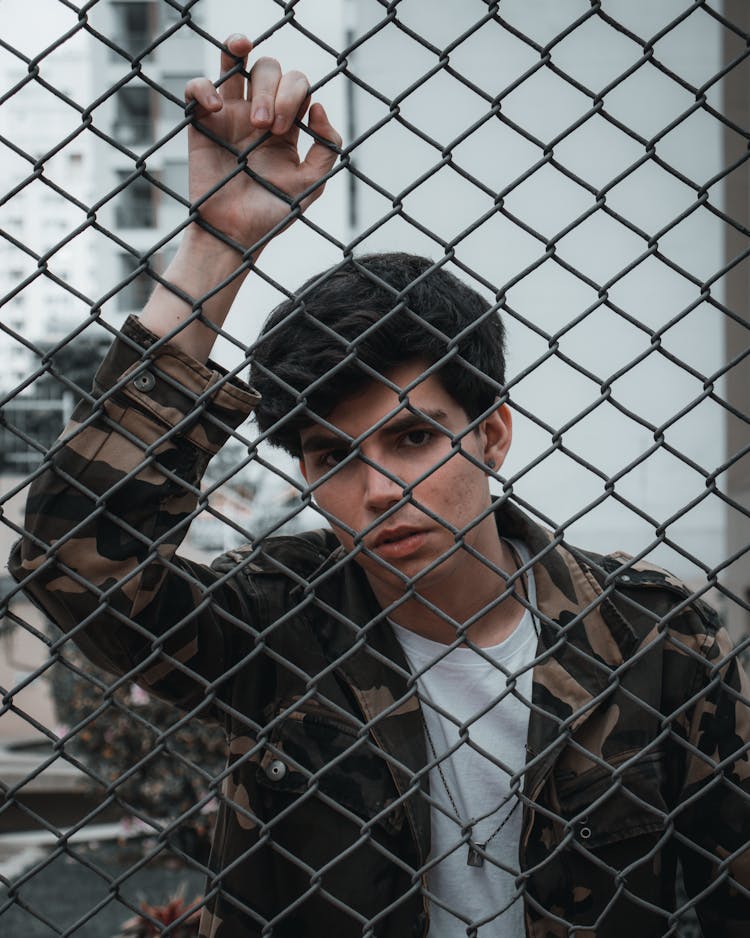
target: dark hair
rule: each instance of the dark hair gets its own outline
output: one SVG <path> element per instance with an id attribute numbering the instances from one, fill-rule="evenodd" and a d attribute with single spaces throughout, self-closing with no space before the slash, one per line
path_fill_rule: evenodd
<path id="1" fill-rule="evenodd" d="M 300 456 L 300 431 L 315 422 L 313 414 L 326 418 L 336 405 L 373 378 L 372 369 L 379 375 L 408 360 L 422 357 L 433 363 L 444 362 L 436 373 L 443 386 L 472 420 L 487 410 L 500 393 L 505 380 L 504 328 L 497 310 L 471 288 L 427 258 L 403 253 L 384 253 L 351 258 L 306 282 L 291 299 L 282 302 L 269 316 L 252 353 L 250 381 L 263 397 L 255 413 L 260 429 L 293 456 Z"/>

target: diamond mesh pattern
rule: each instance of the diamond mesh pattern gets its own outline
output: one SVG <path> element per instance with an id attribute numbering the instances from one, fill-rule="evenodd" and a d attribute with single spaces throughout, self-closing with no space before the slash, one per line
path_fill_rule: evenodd
<path id="1" fill-rule="evenodd" d="M 260 55 L 286 42 L 323 65 L 312 78 L 312 99 L 339 94 L 345 139 L 333 169 L 291 198 L 247 167 L 270 133 L 240 151 L 214 135 L 181 100 L 183 80 L 222 49 L 217 6 L 206 0 L 84 4 L 48 3 L 54 36 L 44 47 L 2 37 L 0 160 L 4 162 L 0 335 L 9 363 L 1 394 L 3 543 L 24 538 L 1 597 L 0 926 L 4 935 L 198 934 L 223 938 L 260 934 L 424 935 L 430 918 L 468 935 L 733 935 L 750 926 L 750 698 L 741 670 L 750 640 L 748 340 L 748 11 L 741 2 L 466 4 L 452 12 L 407 0 L 343 2 L 336 24 L 300 0 L 257 3 Z M 298 290 L 307 251 L 350 271 L 393 300 L 375 330 L 399 322 L 428 330 L 446 348 L 404 388 L 362 356 L 363 335 L 348 339 L 307 311 L 318 282 Z M 239 319 L 219 328 L 203 316 L 204 305 L 250 270 L 258 295 L 288 301 L 287 319 L 324 333 L 345 357 L 302 389 L 258 363 L 258 340 Z M 191 124 L 288 205 L 287 215 L 253 245 L 240 244 L 206 221 L 201 211 L 227 178 L 191 204 L 186 185 L 185 136 Z M 450 436 L 447 450 L 409 481 L 374 457 L 383 426 L 409 413 L 445 437 L 444 416 L 419 411 L 407 398 L 448 365 L 473 373 L 497 399 Z M 447 335 L 411 308 L 417 282 L 452 270 L 490 300 L 485 317 L 502 316 L 509 334 L 509 373 L 502 383 L 483 373 L 463 350 L 463 335 Z M 191 316 L 216 331 L 230 366 L 199 386 L 159 356 L 183 325 L 154 341 L 123 323 L 158 284 L 190 304 Z M 422 492 L 460 458 L 489 477 L 520 553 L 512 566 L 497 566 L 474 540 L 499 503 L 455 524 Z M 164 272 L 191 221 L 235 251 L 236 268 L 206 296 L 191 297 Z M 390 401 L 374 425 L 350 435 L 309 400 L 346 368 Z M 311 415 L 318 429 L 341 440 L 335 458 L 309 484 L 266 443 L 289 421 Z M 407 511 L 451 541 L 414 575 L 387 559 L 372 537 Z M 369 472 L 399 492 L 368 524 L 356 527 L 317 497 L 352 471 Z M 429 673 L 463 654 L 497 676 L 483 710 L 470 713 L 430 694 Z M 426 586 L 457 557 L 498 578 L 495 598 L 464 615 L 450 615 Z M 507 601 L 530 613 L 535 647 L 518 669 L 503 663 L 473 629 Z M 483 859 L 482 875 L 506 885 L 477 910 L 444 891 L 440 866 L 473 845 Z M 238 380 L 252 365 L 291 405 L 265 432 L 242 420 Z M 470 444 L 500 401 L 516 416 L 518 457 L 489 470 Z M 406 658 L 389 624 L 416 612 L 448 627 L 450 636 L 426 665 Z M 430 266 L 403 291 L 373 272 L 362 254 L 391 245 L 431 255 Z M 520 763 L 482 744 L 489 716 L 520 711 L 529 727 Z M 467 754 L 501 779 L 502 804 L 480 812 L 475 789 L 454 790 Z M 128 370 L 89 390 L 94 365 L 115 337 Z M 88 886 L 64 906 L 51 888 L 67 870 Z M 303 208 L 324 182 L 342 217 Z M 359 568 L 400 588 L 369 601 Z M 151 391 L 175 418 L 141 419 Z M 300 534 L 321 524 L 336 527 L 350 551 L 334 550 L 331 534 Z M 492 848 L 508 830 L 521 855 L 512 862 Z M 298 237 L 300 267 L 271 255 Z M 96 60 L 107 78 L 76 87 Z M 186 902 L 160 910 L 182 879 Z M 239 60 L 216 85 L 247 73 Z M 302 143 L 316 136 L 300 121 Z"/>

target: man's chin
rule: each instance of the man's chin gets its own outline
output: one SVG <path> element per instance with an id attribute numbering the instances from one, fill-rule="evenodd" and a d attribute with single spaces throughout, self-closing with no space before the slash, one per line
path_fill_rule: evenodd
<path id="1" fill-rule="evenodd" d="M 403 560 L 386 560 L 376 555 L 358 554 L 357 561 L 367 576 L 376 593 L 378 593 L 378 587 L 386 587 L 390 593 L 400 594 L 412 591 L 422 593 L 433 588 L 444 578 L 445 570 L 442 563 L 435 564 L 422 558 L 410 558 Z"/>

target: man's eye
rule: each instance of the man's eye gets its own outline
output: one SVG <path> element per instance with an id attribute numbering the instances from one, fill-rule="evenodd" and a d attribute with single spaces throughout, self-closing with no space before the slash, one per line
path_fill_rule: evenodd
<path id="1" fill-rule="evenodd" d="M 433 436 L 432 430 L 424 429 L 415 429 L 406 433 L 402 439 L 402 445 L 413 448 L 424 446 L 432 440 Z"/>
<path id="2" fill-rule="evenodd" d="M 319 461 L 319 465 L 329 468 L 331 468 L 338 464 L 345 459 L 348 454 L 349 450 L 345 449 L 338 449 L 325 452 L 320 455 Z"/>

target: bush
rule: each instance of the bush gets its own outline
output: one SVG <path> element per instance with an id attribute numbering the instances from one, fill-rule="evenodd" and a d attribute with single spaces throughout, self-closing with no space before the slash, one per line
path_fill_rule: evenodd
<path id="1" fill-rule="evenodd" d="M 224 768 L 226 756 L 225 735 L 219 726 L 194 719 L 183 723 L 184 714 L 171 705 L 147 693 L 136 685 L 124 686 L 112 691 L 113 677 L 93 665 L 70 643 L 66 643 L 63 657 L 51 670 L 52 692 L 61 736 L 75 730 L 64 745 L 65 753 L 79 761 L 91 775 L 91 785 L 99 790 L 97 778 L 115 794 L 125 813 L 148 822 L 169 822 L 183 818 L 170 829 L 167 840 L 177 850 L 202 861 L 206 858 L 215 816 L 212 781 Z"/>
<path id="2" fill-rule="evenodd" d="M 198 938 L 201 904 L 200 898 L 195 899 L 192 903 L 187 903 L 180 893 L 163 905 L 153 905 L 145 902 L 141 902 L 141 914 L 133 917 L 124 923 L 121 932 L 116 938 L 156 938 L 163 933 L 163 929 L 181 919 L 180 924 L 168 931 L 172 938 Z"/>

